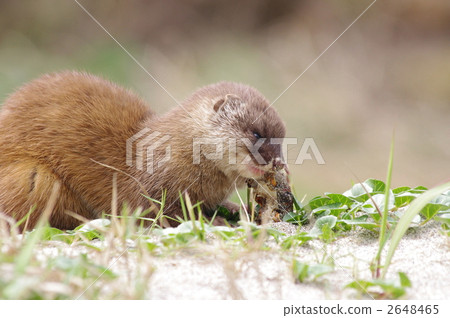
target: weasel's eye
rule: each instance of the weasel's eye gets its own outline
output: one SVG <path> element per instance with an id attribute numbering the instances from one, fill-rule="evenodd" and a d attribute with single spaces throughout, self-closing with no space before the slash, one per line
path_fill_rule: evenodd
<path id="1" fill-rule="evenodd" d="M 253 132 L 254 137 L 257 139 L 258 139 L 262 138 L 260 134 L 256 132 Z"/>

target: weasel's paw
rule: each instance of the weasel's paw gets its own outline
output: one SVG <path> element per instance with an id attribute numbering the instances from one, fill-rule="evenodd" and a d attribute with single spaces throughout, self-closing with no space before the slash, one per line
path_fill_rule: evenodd
<path id="1" fill-rule="evenodd" d="M 223 201 L 225 202 L 222 202 L 221 206 L 225 207 L 228 211 L 234 214 L 235 213 L 240 211 L 240 205 L 233 202 L 227 201 Z"/>

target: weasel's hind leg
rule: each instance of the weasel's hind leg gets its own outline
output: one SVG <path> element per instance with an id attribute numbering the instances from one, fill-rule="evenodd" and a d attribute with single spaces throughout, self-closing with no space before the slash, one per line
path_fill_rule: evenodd
<path id="1" fill-rule="evenodd" d="M 50 225 L 62 229 L 72 229 L 82 222 L 67 214 L 66 211 L 71 211 L 83 217 L 88 219 L 92 218 L 92 212 L 78 195 L 65 184 L 62 179 L 45 166 L 40 164 L 33 160 L 12 161 L 7 164 L 0 162 L 0 211 L 12 217 L 17 221 L 26 216 L 30 209 L 33 209 L 28 221 L 28 229 L 33 228 L 42 214 L 47 204 L 55 182 L 59 181 L 61 185 L 54 208 L 49 220 Z M 26 222 L 21 225 L 22 230 Z"/>

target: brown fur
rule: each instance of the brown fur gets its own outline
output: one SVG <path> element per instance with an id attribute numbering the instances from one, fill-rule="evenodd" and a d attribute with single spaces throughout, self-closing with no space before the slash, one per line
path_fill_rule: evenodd
<path id="1" fill-rule="evenodd" d="M 282 122 L 263 96 L 253 88 L 240 84 L 223 82 L 201 88 L 179 106 L 159 117 L 135 94 L 112 83 L 86 73 L 64 72 L 46 75 L 22 87 L 5 101 L 0 113 L 0 211 L 20 220 L 35 205 L 29 225 L 35 225 L 45 206 L 55 181 L 59 181 L 62 185 L 55 209 L 50 219 L 50 225 L 64 229 L 75 228 L 80 222 L 67 214 L 66 210 L 72 211 L 87 219 L 98 218 L 103 211 L 109 212 L 111 207 L 112 177 L 114 171 L 93 161 L 109 165 L 134 177 L 119 173 L 117 181 L 119 206 L 127 201 L 131 208 L 149 208 L 149 201 L 142 196 L 140 186 L 134 179 L 138 179 L 152 198 L 161 199 L 162 190 L 167 190 L 165 214 L 173 217 L 181 214 L 178 198 L 180 192 L 187 190 L 193 202 L 202 201 L 204 210 L 211 213 L 234 189 L 234 183 L 240 186 L 245 178 L 253 177 L 244 164 L 230 165 L 227 156 L 217 160 L 201 160 L 200 164 L 193 164 L 192 141 L 195 137 L 222 138 L 254 138 L 253 131 L 267 138 L 284 136 L 285 130 Z M 153 170 L 152 174 L 136 169 L 133 157 L 133 167 L 126 164 L 126 140 L 145 127 L 171 137 L 166 143 L 156 148 L 154 156 L 155 163 L 164 158 L 166 146 L 171 145 L 171 160 Z M 281 156 L 280 147 L 264 143 L 259 152 L 267 161 Z M 242 142 L 238 141 L 237 163 L 249 153 Z M 202 147 L 201 151 L 207 150 L 208 146 Z"/>

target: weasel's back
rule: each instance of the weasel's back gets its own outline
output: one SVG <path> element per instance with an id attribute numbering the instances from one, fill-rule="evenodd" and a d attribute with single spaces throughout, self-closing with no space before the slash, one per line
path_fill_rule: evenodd
<path id="1" fill-rule="evenodd" d="M 98 213 L 110 206 L 110 201 L 101 198 L 110 198 L 102 192 L 111 192 L 111 178 L 105 179 L 105 167 L 95 164 L 92 159 L 125 171 L 127 167 L 125 163 L 126 139 L 133 135 L 142 128 L 142 123 L 153 115 L 147 105 L 135 94 L 114 84 L 95 76 L 77 72 L 64 72 L 46 75 L 22 87 L 8 98 L 0 111 L 0 210 L 18 219 L 27 213 L 33 204 L 45 206 L 43 201 L 47 199 L 54 181 L 60 181 L 63 187 L 62 192 L 66 196 L 57 201 L 65 208 L 89 218 L 93 217 L 92 213 Z M 73 225 L 67 218 L 67 228 Z M 66 216 L 55 217 L 66 220 Z"/>

